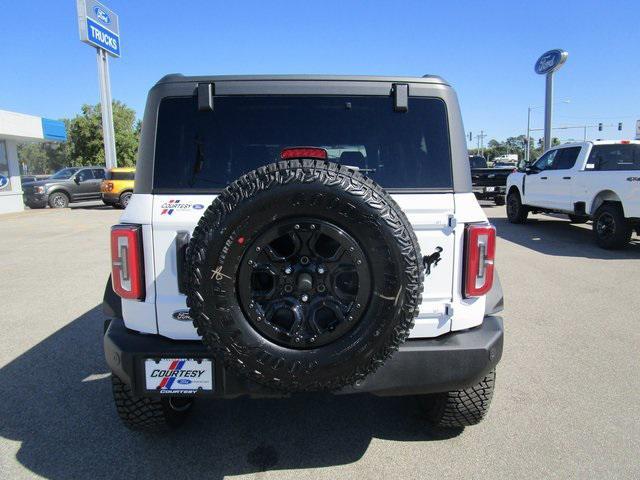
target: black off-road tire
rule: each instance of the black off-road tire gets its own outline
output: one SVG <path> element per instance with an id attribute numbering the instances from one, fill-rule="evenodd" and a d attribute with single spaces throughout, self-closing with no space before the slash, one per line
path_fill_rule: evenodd
<path id="1" fill-rule="evenodd" d="M 631 239 L 632 231 L 632 227 L 624 216 L 623 211 L 619 203 L 607 202 L 600 206 L 597 210 L 593 218 L 593 232 L 596 243 L 602 248 L 607 249 L 618 249 L 626 247 Z M 609 225 L 611 228 L 604 229 L 605 225 Z"/>
<path id="2" fill-rule="evenodd" d="M 62 192 L 55 192 L 50 195 L 48 199 L 48 203 L 51 208 L 68 208 L 70 201 L 68 195 Z"/>
<path id="3" fill-rule="evenodd" d="M 500 206 L 504 206 L 506 202 L 505 197 L 504 195 L 499 195 L 495 197 L 494 196 L 494 201 L 495 205 Z"/>
<path id="4" fill-rule="evenodd" d="M 440 394 L 431 395 L 427 399 L 429 423 L 438 428 L 460 428 L 477 424 L 484 418 L 488 411 L 492 399 L 495 382 L 495 370 L 491 370 L 478 384 L 466 389 L 452 391 Z"/>
<path id="5" fill-rule="evenodd" d="M 576 224 L 583 224 L 588 222 L 590 217 L 586 216 L 585 216 L 569 214 L 568 216 L 571 223 Z"/>
<path id="6" fill-rule="evenodd" d="M 262 167 L 241 177 L 225 189 L 206 210 L 195 229 L 187 251 L 189 281 L 187 301 L 194 324 L 206 345 L 212 350 L 223 354 L 226 365 L 245 377 L 274 389 L 288 391 L 311 391 L 334 390 L 354 383 L 376 370 L 408 337 L 421 302 L 423 268 L 418 242 L 409 222 L 395 201 L 374 181 L 353 170 L 326 161 L 306 160 L 290 160 Z M 306 344 L 299 349 L 262 335 L 254 311 L 247 312 L 242 308 L 236 275 L 241 269 L 243 258 L 255 252 L 252 242 L 275 224 L 300 216 L 308 218 L 310 223 L 332 222 L 359 243 L 371 274 L 368 278 L 373 286 L 369 300 L 359 305 L 358 317 L 345 333 L 325 344 Z"/>
<path id="7" fill-rule="evenodd" d="M 183 423 L 191 408 L 193 401 L 189 399 L 163 398 L 159 399 L 134 396 L 129 386 L 124 383 L 121 379 L 112 373 L 112 390 L 118 415 L 126 427 L 132 430 L 155 432 L 178 427 Z"/>
<path id="8" fill-rule="evenodd" d="M 511 191 L 507 196 L 506 203 L 507 216 L 510 223 L 519 224 L 526 223 L 529 211 L 527 207 L 522 204 L 521 198 L 519 192 L 515 191 Z"/>

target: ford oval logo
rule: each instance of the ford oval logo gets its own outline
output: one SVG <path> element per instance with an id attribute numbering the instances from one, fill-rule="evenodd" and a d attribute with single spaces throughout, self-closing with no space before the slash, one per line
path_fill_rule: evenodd
<path id="1" fill-rule="evenodd" d="M 177 383 L 184 385 L 187 385 L 191 383 L 191 380 L 187 379 L 179 379 L 178 378 Z"/>
<path id="2" fill-rule="evenodd" d="M 93 9 L 95 15 L 98 20 L 107 25 L 111 23 L 111 19 L 109 14 L 102 8 L 96 5 Z"/>
<path id="3" fill-rule="evenodd" d="M 558 69 L 566 60 L 568 56 L 568 52 L 559 49 L 555 49 L 544 53 L 537 61 L 534 68 L 536 73 L 541 75 L 550 73 Z"/>

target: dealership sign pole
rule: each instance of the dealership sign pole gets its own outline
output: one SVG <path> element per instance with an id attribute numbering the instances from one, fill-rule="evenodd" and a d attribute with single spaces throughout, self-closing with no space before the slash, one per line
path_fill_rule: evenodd
<path id="1" fill-rule="evenodd" d="M 109 74 L 108 55 L 115 57 L 120 57 L 119 18 L 115 13 L 105 6 L 94 0 L 77 0 L 77 5 L 80 40 L 96 48 L 100 90 L 103 134 L 106 168 L 113 168 L 117 166 L 111 95 Z"/>
<path id="2" fill-rule="evenodd" d="M 537 74 L 546 75 L 545 111 L 544 140 L 544 150 L 550 149 L 551 143 L 552 117 L 553 99 L 553 75 L 565 62 L 568 56 L 568 52 L 559 49 L 555 49 L 546 52 L 538 59 L 534 67 Z"/>

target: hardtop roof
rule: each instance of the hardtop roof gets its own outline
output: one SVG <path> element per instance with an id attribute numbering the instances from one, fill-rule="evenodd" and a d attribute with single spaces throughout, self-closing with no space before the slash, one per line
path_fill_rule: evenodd
<path id="1" fill-rule="evenodd" d="M 159 80 L 155 85 L 166 83 L 198 83 L 222 81 L 324 81 L 331 82 L 335 81 L 374 82 L 417 83 L 448 85 L 450 84 L 441 77 L 434 75 L 425 75 L 421 77 L 393 76 L 342 75 L 293 74 L 277 75 L 221 75 L 187 76 L 179 73 L 167 74 Z"/>

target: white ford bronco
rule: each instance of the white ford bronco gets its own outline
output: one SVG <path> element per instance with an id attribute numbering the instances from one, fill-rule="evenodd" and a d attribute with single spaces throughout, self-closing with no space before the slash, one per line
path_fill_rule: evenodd
<path id="1" fill-rule="evenodd" d="M 221 76 L 189 77 L 169 74 L 150 90 L 144 116 L 133 197 L 111 235 L 112 273 L 105 292 L 105 356 L 111 371 L 116 410 L 128 428 L 155 429 L 182 423 L 196 398 L 274 397 L 312 391 L 340 394 L 422 395 L 431 422 L 438 427 L 461 427 L 478 423 L 487 412 L 494 388 L 495 368 L 502 355 L 503 323 L 495 314 L 502 309 L 502 291 L 494 267 L 496 234 L 473 195 L 466 143 L 457 98 L 452 88 L 440 77 Z"/>
<path id="2" fill-rule="evenodd" d="M 529 212 L 553 212 L 567 214 L 572 223 L 582 223 L 592 220 L 594 237 L 598 245 L 608 249 L 621 248 L 629 243 L 633 230 L 640 234 L 640 141 L 612 141 L 599 140 L 591 142 L 569 143 L 551 149 L 522 171 L 511 173 L 507 180 L 507 216 L 511 223 L 525 223 Z"/>

